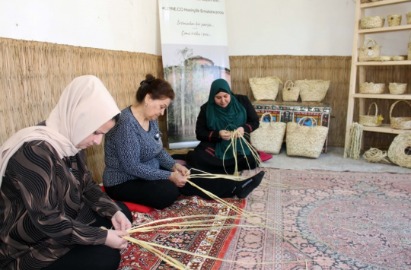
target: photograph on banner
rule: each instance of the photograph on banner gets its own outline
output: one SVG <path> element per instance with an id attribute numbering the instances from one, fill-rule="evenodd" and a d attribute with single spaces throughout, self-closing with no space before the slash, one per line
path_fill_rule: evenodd
<path id="1" fill-rule="evenodd" d="M 196 146 L 198 142 L 195 135 L 195 125 L 200 108 L 208 99 L 211 83 L 216 79 L 221 78 L 226 79 L 230 84 L 230 72 L 227 41 L 225 4 L 225 0 L 159 0 L 162 58 L 164 70 L 164 78 L 171 83 L 176 95 L 167 112 L 167 124 L 169 148 L 187 148 Z"/>

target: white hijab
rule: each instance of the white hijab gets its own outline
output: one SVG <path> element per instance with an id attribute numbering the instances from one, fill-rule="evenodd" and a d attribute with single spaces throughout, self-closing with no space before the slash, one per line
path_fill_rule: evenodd
<path id="1" fill-rule="evenodd" d="M 81 150 L 76 147 L 81 141 L 93 133 L 104 124 L 121 112 L 113 98 L 100 79 L 91 75 L 86 75 L 75 78 L 64 90 L 57 104 L 50 114 L 46 121 L 46 126 L 35 126 L 22 129 L 9 138 L 0 148 L 0 186 L 9 160 L 18 149 L 26 142 L 36 140 L 41 140 L 46 141 L 52 145 L 59 154 L 60 158 L 69 156 L 73 156 Z"/>

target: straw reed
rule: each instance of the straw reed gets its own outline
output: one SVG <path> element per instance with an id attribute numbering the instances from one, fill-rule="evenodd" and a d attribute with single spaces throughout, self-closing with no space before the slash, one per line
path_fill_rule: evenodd
<path id="1" fill-rule="evenodd" d="M 387 151 L 383 151 L 376 148 L 370 148 L 370 149 L 364 152 L 363 156 L 366 161 L 373 163 L 382 163 L 391 164 L 391 163 L 388 158 L 388 154 Z"/>
<path id="2" fill-rule="evenodd" d="M 363 126 L 360 124 L 355 122 L 351 125 L 349 135 L 349 141 L 346 146 L 345 144 L 344 154 L 344 158 L 351 158 L 356 160 L 359 159 L 362 145 L 363 131 Z"/>
<path id="3" fill-rule="evenodd" d="M 396 164 L 402 167 L 411 168 L 411 132 L 404 132 L 404 133 L 397 135 L 392 142 L 389 148 L 388 152 L 388 156 L 391 161 Z"/>

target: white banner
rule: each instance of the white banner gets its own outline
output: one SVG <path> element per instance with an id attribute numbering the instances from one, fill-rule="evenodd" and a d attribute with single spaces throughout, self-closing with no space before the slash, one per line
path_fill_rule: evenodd
<path id="1" fill-rule="evenodd" d="M 211 83 L 218 78 L 223 78 L 230 82 L 230 74 L 226 27 L 225 0 L 159 0 L 162 57 L 165 79 L 171 83 L 177 96 L 168 110 L 167 119 L 169 148 L 178 148 L 193 147 L 198 144 L 195 137 L 195 124 L 201 105 L 207 101 Z"/>

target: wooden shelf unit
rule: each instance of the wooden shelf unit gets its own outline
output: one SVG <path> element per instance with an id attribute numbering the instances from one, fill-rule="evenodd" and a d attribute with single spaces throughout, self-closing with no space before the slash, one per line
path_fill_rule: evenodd
<path id="1" fill-rule="evenodd" d="M 411 11 L 411 0 L 385 0 L 367 3 L 360 3 L 362 0 L 356 0 L 355 20 L 356 20 L 354 32 L 352 55 L 352 59 L 348 100 L 347 115 L 345 141 L 345 146 L 347 147 L 350 141 L 350 130 L 353 123 L 359 121 L 355 121 L 354 116 L 355 105 L 358 104 L 358 115 L 366 115 L 365 100 L 369 99 L 394 101 L 399 100 L 411 100 L 411 94 L 408 93 L 400 95 L 386 94 L 365 94 L 359 93 L 359 83 L 365 82 L 366 72 L 367 68 L 378 66 L 411 66 L 411 59 L 400 61 L 374 61 L 358 62 L 358 50 L 364 42 L 366 35 L 371 34 L 377 34 L 388 35 L 393 32 L 404 31 L 405 33 L 411 31 L 411 24 L 404 24 L 397 26 L 388 26 L 370 29 L 360 29 L 360 21 L 365 15 L 365 10 L 371 8 L 404 3 L 410 3 L 410 8 L 406 12 Z M 384 124 L 378 127 L 372 127 L 364 126 L 363 130 L 369 132 L 382 133 L 399 134 L 411 130 L 400 130 L 391 128 L 389 124 Z M 389 115 L 384 115 L 384 118 L 389 118 Z M 407 23 L 405 18 L 403 18 L 403 22 Z M 388 86 L 388 82 L 384 83 Z"/>

